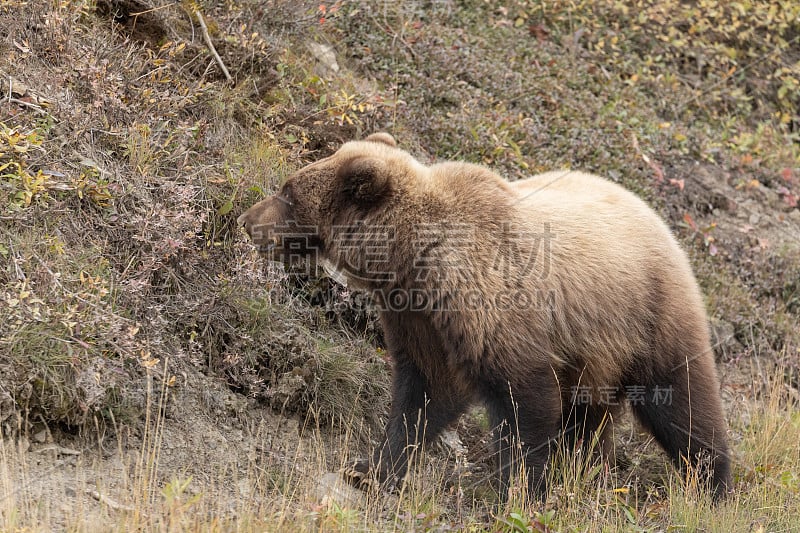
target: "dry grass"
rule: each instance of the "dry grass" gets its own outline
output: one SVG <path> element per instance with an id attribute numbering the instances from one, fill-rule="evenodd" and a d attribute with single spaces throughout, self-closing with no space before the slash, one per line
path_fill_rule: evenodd
<path id="1" fill-rule="evenodd" d="M 47 531 L 62 527 L 71 531 L 258 531 L 265 530 L 320 531 L 423 531 L 434 529 L 513 531 L 579 530 L 654 531 L 672 530 L 739 531 L 753 528 L 763 531 L 791 531 L 800 506 L 797 478 L 800 467 L 798 406 L 781 377 L 765 379 L 762 389 L 769 401 L 750 401 L 732 417 L 737 489 L 726 502 L 714 507 L 692 479 L 682 479 L 667 466 L 663 471 L 665 486 L 640 488 L 630 473 L 612 472 L 594 460 L 570 455 L 555 460 L 551 478 L 553 482 L 546 506 L 527 500 L 520 491 L 512 490 L 509 503 L 498 507 L 494 499 L 472 499 L 475 481 L 467 477 L 443 479 L 444 464 L 452 460 L 439 453 L 425 453 L 397 493 L 373 492 L 349 494 L 326 490 L 318 485 L 324 474 L 341 468 L 350 458 L 345 451 L 353 448 L 354 434 L 359 432 L 356 421 L 334 442 L 314 428 L 305 428 L 304 437 L 285 447 L 282 460 L 256 454 L 239 474 L 225 468 L 202 480 L 173 472 L 165 483 L 159 462 L 165 423 L 162 413 L 168 386 L 148 374 L 153 389 L 148 397 L 147 431 L 140 448 L 123 466 L 102 480 L 82 501 L 85 508 L 65 516 L 51 516 L 52 508 L 38 501 L 26 485 L 36 483 L 18 449 L 8 440 L 0 448 L 0 527 L 5 531 L 24 530 Z M 75 481 L 66 476 L 60 480 L 65 485 L 48 487 L 53 493 L 68 491 Z"/>

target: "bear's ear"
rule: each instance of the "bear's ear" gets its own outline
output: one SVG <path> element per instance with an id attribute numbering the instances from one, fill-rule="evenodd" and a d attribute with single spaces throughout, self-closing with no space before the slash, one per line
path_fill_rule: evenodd
<path id="1" fill-rule="evenodd" d="M 364 140 L 369 142 L 373 142 L 385 144 L 392 147 L 396 147 L 397 145 L 396 141 L 393 136 L 388 133 L 384 132 L 378 132 L 367 136 Z"/>
<path id="2" fill-rule="evenodd" d="M 392 185 L 388 165 L 381 159 L 369 157 L 357 157 L 344 162 L 339 168 L 336 174 L 336 179 L 340 193 L 345 197 L 361 205 L 377 204 L 391 193 Z"/>

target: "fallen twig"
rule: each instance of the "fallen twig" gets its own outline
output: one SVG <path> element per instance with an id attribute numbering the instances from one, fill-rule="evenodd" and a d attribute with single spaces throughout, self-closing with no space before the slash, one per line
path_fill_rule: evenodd
<path id="1" fill-rule="evenodd" d="M 232 78 L 227 68 L 215 48 L 208 32 L 208 29 L 204 19 L 200 11 L 197 8 L 194 12 L 200 25 L 204 39 L 208 47 L 222 71 L 228 81 L 232 81 Z"/>
<path id="2" fill-rule="evenodd" d="M 9 96 L 8 101 L 9 103 L 13 103 L 31 108 L 39 112 L 44 114 L 48 114 L 42 107 L 36 104 L 15 98 Z"/>
<path id="3" fill-rule="evenodd" d="M 87 489 L 87 493 L 93 498 L 114 510 L 118 510 L 131 512 L 135 509 L 131 506 L 121 504 L 102 494 L 96 490 Z"/>
<path id="4" fill-rule="evenodd" d="M 641 150 L 634 132 L 632 135 L 632 145 L 636 151 L 645 162 L 654 172 L 656 176 L 656 180 L 658 183 L 662 183 L 665 177 L 663 171 L 659 165 L 655 162 L 646 154 Z"/>
<path id="5" fill-rule="evenodd" d="M 80 456 L 82 452 L 72 449 L 60 446 L 55 445 L 51 446 L 47 446 L 39 449 L 34 452 L 37 453 L 44 453 L 54 451 L 58 454 L 61 455 Z"/>

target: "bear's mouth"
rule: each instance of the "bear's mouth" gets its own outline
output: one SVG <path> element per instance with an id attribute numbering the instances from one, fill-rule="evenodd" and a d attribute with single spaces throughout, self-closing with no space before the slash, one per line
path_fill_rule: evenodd
<path id="1" fill-rule="evenodd" d="M 255 243 L 258 252 L 265 255 L 271 255 L 273 251 L 279 244 L 277 238 L 273 237 L 261 243 Z"/>
<path id="2" fill-rule="evenodd" d="M 272 251 L 276 248 L 277 244 L 276 242 L 272 241 L 257 246 L 257 249 L 259 253 L 266 254 L 271 254 Z"/>

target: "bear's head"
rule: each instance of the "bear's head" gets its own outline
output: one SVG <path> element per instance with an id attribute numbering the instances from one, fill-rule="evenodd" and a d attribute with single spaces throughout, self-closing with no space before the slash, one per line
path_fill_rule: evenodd
<path id="1" fill-rule="evenodd" d="M 375 133 L 360 141 L 352 141 L 345 144 L 334 154 L 304 167 L 287 179 L 278 192 L 254 205 L 238 218 L 238 224 L 244 228 L 260 251 L 268 259 L 282 262 L 287 265 L 307 265 L 325 258 L 331 247 L 332 234 L 338 227 L 363 223 L 370 215 L 392 199 L 411 180 L 418 180 L 426 174 L 427 168 L 416 160 L 407 152 L 398 148 L 393 137 L 386 133 Z"/>

